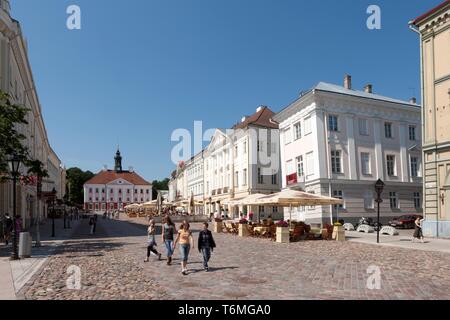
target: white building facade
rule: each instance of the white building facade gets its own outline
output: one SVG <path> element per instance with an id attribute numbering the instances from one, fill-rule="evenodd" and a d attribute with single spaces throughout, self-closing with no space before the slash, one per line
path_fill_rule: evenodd
<path id="1" fill-rule="evenodd" d="M 230 217 L 238 217 L 240 213 L 247 214 L 251 212 L 256 216 L 263 218 L 269 215 L 276 215 L 282 211 L 275 207 L 252 207 L 246 206 L 234 207 L 223 204 L 224 200 L 242 199 L 249 195 L 257 193 L 269 194 L 280 191 L 281 183 L 280 178 L 279 137 L 278 124 L 270 120 L 274 114 L 268 107 L 259 107 L 252 116 L 242 118 L 241 122 L 229 130 L 217 129 L 210 143 L 203 153 L 204 161 L 204 185 L 205 213 L 209 215 L 217 211 L 226 211 Z"/>
<path id="2" fill-rule="evenodd" d="M 114 170 L 103 170 L 84 184 L 84 205 L 85 209 L 99 213 L 117 210 L 121 210 L 126 206 L 133 203 L 141 204 L 152 200 L 152 185 L 135 172 L 122 170 L 122 158 L 118 150 L 115 158 L 116 164 Z"/>
<path id="3" fill-rule="evenodd" d="M 203 151 L 194 156 L 188 161 L 186 163 L 185 173 L 186 181 L 186 196 L 190 199 L 193 195 L 194 201 L 193 214 L 200 215 L 204 215 L 204 174 L 203 165 L 204 167 Z"/>
<path id="4" fill-rule="evenodd" d="M 26 116 L 27 124 L 21 124 L 16 127 L 17 131 L 25 137 L 23 143 L 28 149 L 31 158 L 40 161 L 51 176 L 42 180 L 42 194 L 47 194 L 55 188 L 58 200 L 63 200 L 65 193 L 65 170 L 60 160 L 50 145 L 43 117 L 42 110 L 35 84 L 31 67 L 28 57 L 28 47 L 19 22 L 11 17 L 9 0 L 0 0 L 0 90 L 9 94 L 11 103 L 23 106 L 30 110 Z M 43 221 L 48 212 L 48 205 L 44 196 L 38 197 L 36 184 L 32 185 L 23 185 L 18 183 L 16 191 L 17 195 L 17 214 L 21 215 L 26 229 L 38 220 Z M 13 207 L 12 182 L 0 183 L 0 219 L 6 213 L 13 214 Z M 27 169 L 22 164 L 20 170 L 22 175 L 27 175 Z"/>
<path id="5" fill-rule="evenodd" d="M 322 206 L 294 208 L 292 219 L 309 222 L 326 223 L 340 219 L 354 223 L 361 217 L 376 217 L 376 210 L 374 184 L 380 178 L 387 184 L 382 195 L 383 201 L 381 208 L 382 223 L 386 223 L 391 218 L 405 214 L 422 214 L 422 167 L 421 144 L 421 108 L 414 101 L 406 102 L 373 94 L 371 85 L 366 86 L 364 91 L 353 90 L 351 86 L 351 77 L 346 75 L 344 87 L 325 83 L 321 83 L 279 113 L 273 118 L 280 124 L 280 138 L 283 188 L 296 188 L 320 195 L 342 198 L 345 203 L 341 206 Z M 285 209 L 285 218 L 290 215 Z"/>

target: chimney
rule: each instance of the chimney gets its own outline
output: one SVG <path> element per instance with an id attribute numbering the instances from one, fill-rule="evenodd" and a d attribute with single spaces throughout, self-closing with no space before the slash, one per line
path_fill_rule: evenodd
<path id="1" fill-rule="evenodd" d="M 364 91 L 367 93 L 373 93 L 373 88 L 372 84 L 368 84 L 364 87 Z"/>
<path id="2" fill-rule="evenodd" d="M 242 123 L 246 121 L 247 117 L 245 116 L 243 117 L 242 117 L 241 121 Z"/>
<path id="3" fill-rule="evenodd" d="M 107 165 L 104 165 L 103 168 L 104 171 L 107 171 L 108 169 Z"/>
<path id="4" fill-rule="evenodd" d="M 260 112 L 264 107 L 265 106 L 260 106 L 256 109 L 256 113 Z"/>
<path id="5" fill-rule="evenodd" d="M 345 75 L 344 82 L 344 88 L 350 90 L 352 89 L 352 77 L 349 75 Z"/>
<path id="6" fill-rule="evenodd" d="M 413 104 L 417 104 L 417 99 L 414 97 L 413 96 L 410 100 L 410 103 Z"/>
<path id="7" fill-rule="evenodd" d="M 134 171 L 134 167 L 130 166 L 129 167 L 129 172 L 133 173 Z"/>

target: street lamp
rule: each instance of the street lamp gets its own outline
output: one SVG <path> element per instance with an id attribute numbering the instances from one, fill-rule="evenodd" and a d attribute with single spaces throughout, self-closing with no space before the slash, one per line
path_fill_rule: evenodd
<path id="1" fill-rule="evenodd" d="M 19 259 L 18 255 L 17 240 L 16 217 L 17 213 L 16 200 L 16 188 L 17 178 L 19 175 L 19 169 L 21 161 L 21 159 L 17 154 L 13 154 L 13 155 L 9 160 L 10 171 L 13 179 L 13 230 L 12 232 L 13 242 L 11 260 L 15 260 Z"/>
<path id="2" fill-rule="evenodd" d="M 41 246 L 40 239 L 40 210 L 39 203 L 42 196 L 42 178 L 39 174 L 38 176 L 37 187 L 37 200 L 38 198 L 37 205 L 37 214 L 36 233 L 36 247 L 40 247 Z"/>
<path id="3" fill-rule="evenodd" d="M 383 201 L 381 197 L 385 184 L 381 179 L 377 179 L 379 180 L 375 183 L 375 190 L 377 194 L 377 199 L 375 200 L 377 203 L 377 243 L 379 243 L 380 222 L 380 205 Z"/>
<path id="4" fill-rule="evenodd" d="M 55 204 L 56 196 L 57 192 L 55 188 L 53 188 L 52 192 L 51 190 L 52 198 L 52 236 L 50 237 L 54 238 L 55 236 L 55 213 L 56 215 L 55 208 Z"/>

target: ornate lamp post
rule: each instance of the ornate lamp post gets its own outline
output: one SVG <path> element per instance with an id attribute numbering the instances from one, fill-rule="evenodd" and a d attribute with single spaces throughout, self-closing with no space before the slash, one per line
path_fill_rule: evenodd
<path id="1" fill-rule="evenodd" d="M 12 234 L 13 242 L 11 260 L 15 260 L 19 259 L 18 255 L 17 240 L 16 217 L 17 213 L 16 200 L 16 189 L 17 179 L 19 175 L 19 169 L 21 161 L 21 158 L 16 154 L 14 154 L 10 159 L 9 161 L 10 169 L 13 180 L 13 219 L 12 217 L 13 223 L 13 227 Z"/>
<path id="2" fill-rule="evenodd" d="M 38 198 L 37 205 L 37 214 L 36 233 L 36 247 L 40 247 L 41 243 L 40 242 L 40 212 L 39 203 L 42 196 L 42 177 L 40 176 L 38 176 L 37 185 L 37 200 Z"/>
<path id="3" fill-rule="evenodd" d="M 377 199 L 375 200 L 377 203 L 377 243 L 379 243 L 380 219 L 380 205 L 383 201 L 381 197 L 385 184 L 380 178 L 375 184 L 375 190 L 377 194 Z"/>
<path id="4" fill-rule="evenodd" d="M 55 188 L 53 188 L 52 192 L 51 190 L 52 196 L 52 233 L 51 237 L 54 238 L 55 236 L 55 214 L 56 216 L 55 208 L 55 204 L 57 192 Z"/>

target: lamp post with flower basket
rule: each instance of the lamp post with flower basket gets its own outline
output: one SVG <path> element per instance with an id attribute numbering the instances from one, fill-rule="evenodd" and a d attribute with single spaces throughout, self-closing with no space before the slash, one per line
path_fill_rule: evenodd
<path id="1" fill-rule="evenodd" d="M 377 204 L 377 227 L 378 225 L 377 232 L 377 243 L 379 243 L 380 222 L 380 205 L 383 201 L 381 197 L 385 184 L 381 179 L 377 179 L 379 180 L 375 183 L 375 190 L 377 194 L 377 198 L 375 201 Z"/>

